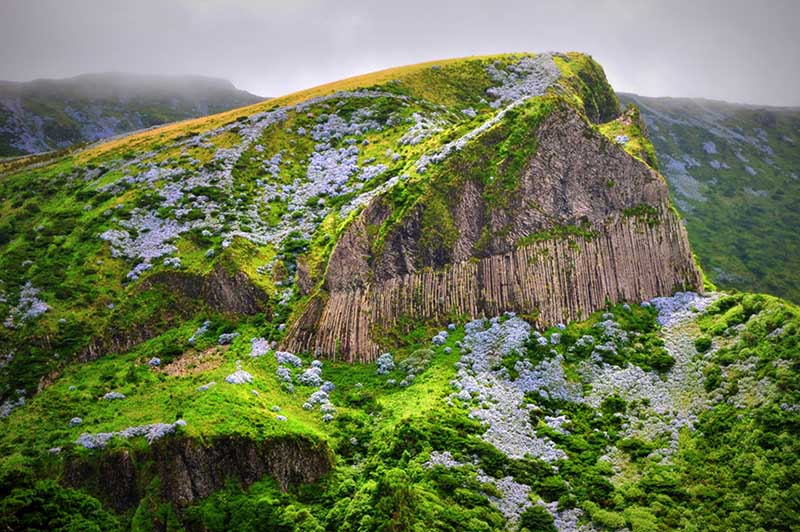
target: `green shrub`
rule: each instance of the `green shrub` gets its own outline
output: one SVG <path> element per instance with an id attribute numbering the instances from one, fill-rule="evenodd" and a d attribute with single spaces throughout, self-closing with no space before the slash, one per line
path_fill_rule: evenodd
<path id="1" fill-rule="evenodd" d="M 707 336 L 701 336 L 696 339 L 694 343 L 696 350 L 700 353 L 705 353 L 711 348 L 712 342 L 711 338 Z"/>
<path id="2" fill-rule="evenodd" d="M 120 524 L 113 515 L 105 511 L 98 500 L 80 491 L 63 487 L 54 480 L 42 480 L 30 485 L 17 486 L 0 501 L 0 530 L 37 530 L 102 532 L 120 530 Z"/>
<path id="3" fill-rule="evenodd" d="M 553 518 L 545 508 L 539 505 L 535 504 L 526 509 L 522 514 L 519 521 L 520 531 L 535 532 L 556 532 Z"/>

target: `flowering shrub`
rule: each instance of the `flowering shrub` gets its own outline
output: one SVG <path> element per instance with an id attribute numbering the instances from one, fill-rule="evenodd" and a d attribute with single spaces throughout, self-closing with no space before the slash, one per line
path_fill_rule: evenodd
<path id="1" fill-rule="evenodd" d="M 376 365 L 377 367 L 376 372 L 381 375 L 386 374 L 394 370 L 395 364 L 391 353 L 383 353 L 376 361 Z"/>
<path id="2" fill-rule="evenodd" d="M 298 378 L 298 382 L 303 385 L 310 386 L 320 386 L 323 382 L 321 375 L 321 369 L 317 367 L 311 367 L 304 371 Z"/>
<path id="3" fill-rule="evenodd" d="M 43 314 L 50 309 L 49 305 L 38 298 L 39 290 L 32 286 L 31 282 L 27 281 L 21 288 L 18 302 L 15 306 L 11 308 L 9 314 L 4 322 L 5 327 L 12 329 L 18 327 L 25 322 L 33 320 Z"/>
<path id="4" fill-rule="evenodd" d="M 199 337 L 205 334 L 208 330 L 210 326 L 211 322 L 207 320 L 197 329 L 196 329 L 192 336 L 188 339 L 188 343 L 193 345 Z"/>
<path id="5" fill-rule="evenodd" d="M 87 449 L 103 449 L 112 438 L 117 438 L 128 439 L 141 436 L 145 438 L 149 444 L 156 440 L 175 433 L 179 427 L 185 426 L 186 422 L 181 419 L 171 424 L 159 423 L 129 427 L 121 431 L 113 432 L 91 434 L 87 433 L 81 434 L 75 443 Z"/>
<path id="6" fill-rule="evenodd" d="M 431 117 L 415 112 L 412 116 L 414 123 L 400 139 L 398 144 L 405 145 L 415 145 L 420 143 L 427 138 L 444 130 L 442 126 L 447 124 L 435 115 Z"/>
<path id="7" fill-rule="evenodd" d="M 254 358 L 260 357 L 266 355 L 270 348 L 268 341 L 261 337 L 251 339 L 251 349 L 250 356 Z"/>
<path id="8" fill-rule="evenodd" d="M 275 356 L 278 364 L 283 365 L 288 365 L 300 368 L 302 365 L 302 360 L 294 354 L 288 352 L 282 351 L 276 351 Z"/>
<path id="9" fill-rule="evenodd" d="M 233 332 L 231 333 L 224 333 L 219 336 L 218 341 L 218 345 L 225 345 L 229 344 L 236 338 L 241 334 L 237 332 Z"/>
<path id="10" fill-rule="evenodd" d="M 486 70 L 498 85 L 487 90 L 487 94 L 495 98 L 489 105 L 498 109 L 502 104 L 541 95 L 560 77 L 561 73 L 550 54 L 539 54 L 534 57 L 524 57 L 504 68 L 495 63 L 491 63 Z"/>
<path id="11" fill-rule="evenodd" d="M 251 374 L 241 369 L 237 369 L 235 372 L 229 375 L 224 379 L 230 384 L 238 385 L 248 383 L 248 384 L 253 382 L 253 378 Z"/>
<path id="12" fill-rule="evenodd" d="M 281 366 L 276 369 L 276 375 L 280 381 L 287 383 L 292 383 L 292 375 L 291 370 L 285 367 Z"/>
<path id="13" fill-rule="evenodd" d="M 448 336 L 448 332 L 446 331 L 441 331 L 435 335 L 432 339 L 432 343 L 435 345 L 443 345 L 446 341 Z"/>
<path id="14" fill-rule="evenodd" d="M 106 393 L 102 398 L 102 399 L 107 401 L 116 400 L 121 400 L 126 398 L 127 397 L 123 394 L 115 391 L 113 391 Z"/>

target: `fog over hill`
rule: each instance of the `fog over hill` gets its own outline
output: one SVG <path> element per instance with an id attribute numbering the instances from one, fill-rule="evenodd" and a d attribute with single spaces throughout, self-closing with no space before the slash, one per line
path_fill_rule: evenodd
<path id="1" fill-rule="evenodd" d="M 703 99 L 681 98 L 657 98 L 619 93 L 622 104 L 632 103 L 639 107 L 658 157 L 661 171 L 667 179 L 674 202 L 685 221 L 692 246 L 710 278 L 721 286 L 767 292 L 800 302 L 800 211 L 797 207 L 800 203 L 800 108 L 739 104 Z"/>
<path id="2" fill-rule="evenodd" d="M 26 82 L 0 81 L 0 156 L 22 155 L 63 148 L 76 143 L 97 141 L 104 138 L 169 122 L 211 114 L 261 101 L 261 97 L 237 89 L 228 80 L 201 76 L 164 76 L 123 73 L 96 73 L 61 79 L 42 79 Z"/>

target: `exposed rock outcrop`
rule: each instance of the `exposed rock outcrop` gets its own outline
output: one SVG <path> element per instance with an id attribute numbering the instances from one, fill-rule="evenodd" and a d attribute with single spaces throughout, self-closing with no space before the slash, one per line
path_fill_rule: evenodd
<path id="1" fill-rule="evenodd" d="M 670 206 L 666 184 L 657 172 L 595 132 L 577 111 L 562 102 L 539 126 L 527 141 L 536 144 L 535 154 L 525 165 L 514 193 L 502 199 L 501 207 L 488 203 L 483 183 L 470 178 L 447 177 L 458 186 L 448 191 L 447 210 L 456 230 L 452 243 L 430 242 L 426 234 L 426 218 L 434 200 L 423 197 L 389 229 L 381 250 L 374 250 L 368 228 L 381 226 L 392 212 L 384 199 L 375 199 L 347 229 L 333 250 L 325 279 L 325 295 L 319 295 L 292 326 L 285 342 L 286 349 L 315 351 L 337 359 L 371 361 L 381 351 L 374 339 L 377 329 L 393 327 L 402 316 L 433 320 L 454 315 L 473 317 L 498 314 L 507 310 L 536 314 L 541 325 L 577 318 L 603 307 L 607 301 L 639 301 L 670 293 L 677 288 L 702 290 L 702 280 L 692 258 L 684 228 Z M 458 164 L 444 170 L 458 173 Z"/>
<path id="2" fill-rule="evenodd" d="M 80 355 L 79 360 L 91 360 L 110 352 L 123 352 L 144 341 L 151 339 L 166 330 L 174 320 L 188 318 L 201 308 L 229 314 L 250 315 L 267 310 L 268 296 L 254 284 L 243 271 L 231 271 L 218 265 L 204 277 L 184 272 L 159 272 L 146 278 L 136 290 L 145 291 L 152 290 L 161 291 L 172 304 L 163 306 L 163 313 L 155 313 L 151 323 L 139 323 L 134 327 L 127 323 L 116 324 L 113 320 L 102 336 L 93 339 Z"/>
<path id="3" fill-rule="evenodd" d="M 255 286 L 246 274 L 241 271 L 230 272 L 224 267 L 217 265 L 211 272 L 202 277 L 188 273 L 166 271 L 157 273 L 147 278 L 142 284 L 143 290 L 152 287 L 163 287 L 180 297 L 192 301 L 204 303 L 209 309 L 220 312 L 235 314 L 251 315 L 262 311 L 266 308 L 267 296 L 262 290 Z"/>
<path id="4" fill-rule="evenodd" d="M 177 506 L 185 506 L 222 488 L 232 479 L 245 488 L 269 474 L 284 491 L 294 485 L 314 482 L 333 468 L 333 454 L 325 443 L 298 436 L 278 438 L 260 442 L 240 437 L 217 437 L 206 443 L 188 438 L 170 437 L 156 442 L 145 450 L 120 449 L 93 456 L 68 460 L 65 464 L 63 480 L 67 485 L 88 490 L 118 511 L 124 511 L 137 506 L 150 480 L 156 476 L 160 479 L 161 497 Z"/>

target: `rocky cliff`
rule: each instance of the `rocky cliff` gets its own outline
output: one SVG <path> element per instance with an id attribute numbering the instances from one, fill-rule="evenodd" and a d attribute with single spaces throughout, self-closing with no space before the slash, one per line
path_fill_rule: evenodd
<path id="1" fill-rule="evenodd" d="M 404 317 L 440 320 L 455 316 L 480 317 L 510 311 L 534 315 L 541 326 L 576 319 L 615 301 L 640 301 L 682 289 L 701 290 L 702 279 L 692 259 L 685 231 L 671 207 L 665 182 L 656 171 L 595 131 L 578 109 L 556 99 L 537 111 L 538 121 L 527 120 L 531 113 L 522 112 L 471 141 L 476 144 L 448 161 L 413 205 L 401 212 L 385 198 L 376 198 L 343 233 L 332 253 L 325 277 L 324 292 L 311 301 L 290 332 L 284 346 L 295 351 L 316 351 L 329 357 L 365 361 L 373 359 L 382 349 L 375 339 L 381 329 L 392 328 Z M 510 138 L 518 152 L 529 153 L 505 188 L 498 191 L 494 179 L 511 164 L 506 157 L 497 168 L 483 154 L 508 146 Z M 379 246 L 374 245 L 376 231 L 385 235 Z"/>
<path id="2" fill-rule="evenodd" d="M 333 455 L 327 444 L 299 436 L 279 438 L 260 442 L 241 437 L 231 436 L 215 438 L 205 442 L 183 437 L 166 438 L 143 450 L 120 449 L 103 453 L 99 456 L 69 459 L 65 463 L 63 482 L 68 485 L 87 488 L 118 511 L 135 508 L 144 494 L 149 482 L 154 478 L 160 479 L 160 496 L 178 506 L 185 506 L 222 488 L 231 481 L 247 487 L 269 474 L 283 491 L 297 484 L 315 482 L 333 467 Z"/>
<path id="3" fill-rule="evenodd" d="M 140 133 L 26 165 L 25 161 L 8 166 L 0 185 L 0 324 L 0 354 L 13 354 L 0 373 L 0 399 L 16 401 L 16 389 L 39 390 L 71 362 L 130 350 L 193 319 L 197 325 L 218 314 L 233 322 L 252 320 L 264 326 L 263 336 L 296 353 L 304 350 L 346 360 L 371 360 L 380 349 L 382 332 L 418 318 L 436 323 L 512 310 L 547 324 L 585 314 L 609 300 L 639 300 L 700 284 L 681 227 L 671 210 L 663 179 L 653 170 L 653 159 L 632 146 L 650 145 L 643 133 L 608 136 L 608 127 L 635 129 L 638 120 L 621 115 L 619 104 L 599 65 L 584 54 L 543 53 L 462 58 L 396 68 L 330 84 L 230 112 Z"/>

